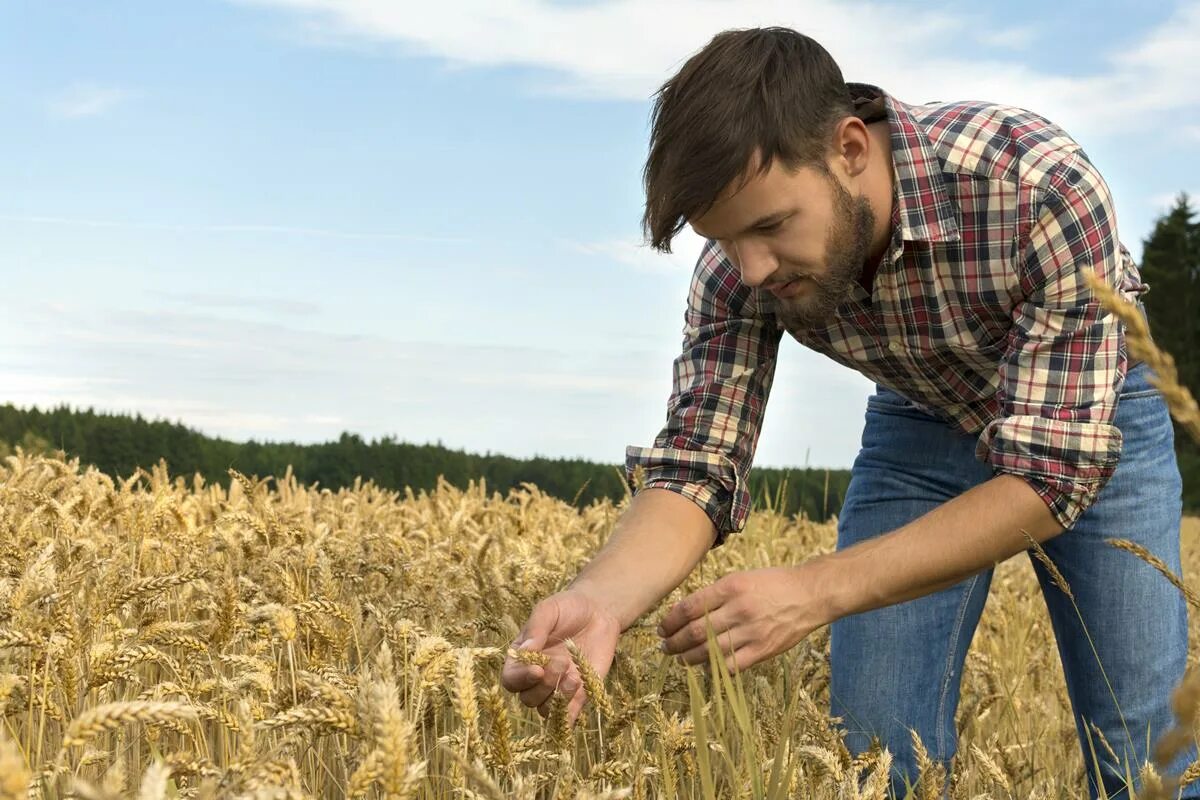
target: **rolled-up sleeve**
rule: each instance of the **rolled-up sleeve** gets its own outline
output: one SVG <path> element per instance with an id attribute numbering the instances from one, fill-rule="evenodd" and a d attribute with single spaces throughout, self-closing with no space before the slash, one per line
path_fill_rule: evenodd
<path id="1" fill-rule="evenodd" d="M 634 471 L 640 466 L 643 472 L 642 488 L 664 488 L 688 498 L 705 511 L 718 532 L 712 548 L 722 546 L 729 533 L 742 531 L 750 511 L 749 474 L 775 369 L 781 331 L 770 316 L 762 315 L 756 292 L 741 283 L 738 271 L 711 240 L 704 246 L 691 280 L 684 320 L 682 351 L 673 364 L 673 387 L 668 400 L 665 425 L 649 447 L 629 446 L 626 450 L 625 477 L 630 488 L 636 490 Z"/>
<path id="2" fill-rule="evenodd" d="M 1122 433 L 1113 423 L 1119 393 L 1125 379 L 1127 360 L 1123 325 L 1099 304 L 1082 277 L 1088 269 L 1114 287 L 1122 287 L 1126 265 L 1118 239 L 1113 205 L 1107 186 L 1081 150 L 1075 150 L 1052 167 L 1042 189 L 1018 269 L 1023 297 L 1014 307 L 1014 321 L 1000 367 L 1000 416 L 984 428 L 977 445 L 977 456 L 998 471 L 1021 476 L 1036 490 L 1061 526 L 1068 530 L 1093 502 L 1116 468 L 1122 448 Z"/>

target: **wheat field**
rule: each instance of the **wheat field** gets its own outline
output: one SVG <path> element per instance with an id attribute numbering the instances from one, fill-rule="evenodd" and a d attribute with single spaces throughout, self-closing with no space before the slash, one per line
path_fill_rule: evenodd
<path id="1" fill-rule="evenodd" d="M 462 491 L 444 483 L 432 492 L 390 492 L 365 481 L 337 492 L 300 485 L 290 473 L 263 482 L 234 473 L 230 489 L 170 474 L 164 464 L 118 480 L 64 458 L 18 453 L 0 467 L 0 710 L 0 797 L 362 797 L 415 798 L 882 797 L 890 754 L 877 750 L 852 760 L 828 717 L 828 636 L 821 630 L 786 653 L 730 679 L 683 665 L 659 652 L 653 626 L 668 605 L 727 571 L 793 563 L 834 547 L 835 528 L 765 510 L 754 511 L 746 530 L 709 555 L 681 587 L 622 636 L 612 669 L 571 730 L 560 703 L 547 721 L 499 687 L 499 671 L 509 644 L 535 602 L 565 585 L 607 536 L 625 503 L 598 502 L 581 511 L 528 485 L 502 496 L 477 483 Z M 953 797 L 1084 797 L 1083 765 L 1041 594 L 1023 555 L 1001 564 L 966 666 L 959 715 L 962 740 L 951 777 Z M 1200 520 L 1187 519 L 1183 537 L 1187 575 L 1200 571 Z"/>

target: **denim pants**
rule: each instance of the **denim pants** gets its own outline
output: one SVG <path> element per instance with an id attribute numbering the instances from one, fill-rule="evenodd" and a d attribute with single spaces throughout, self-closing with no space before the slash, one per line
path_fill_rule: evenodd
<path id="1" fill-rule="evenodd" d="M 1087 723 L 1095 722 L 1121 759 L 1128 759 L 1135 782 L 1139 766 L 1150 757 L 1147 747 L 1174 725 L 1169 696 L 1184 675 L 1188 646 L 1187 607 L 1181 593 L 1144 561 L 1104 543 L 1110 537 L 1135 540 L 1180 574 L 1181 481 L 1173 448 L 1174 437 L 1166 403 L 1148 381 L 1149 370 L 1143 363 L 1130 370 L 1119 398 L 1115 421 L 1123 436 L 1122 454 L 1113 476 L 1072 528 L 1042 545 L 1073 591 L 1079 614 L 1029 549 L 1054 631 L 1087 770 L 1090 797 L 1098 797 L 1090 737 L 1102 766 L 1104 786 L 1109 798 L 1127 798 L 1123 765 L 1114 766 Z M 831 625 L 831 715 L 840 717 L 851 753 L 863 752 L 875 735 L 894 754 L 892 788 L 899 799 L 917 776 L 909 729 L 916 729 L 933 760 L 941 760 L 948 773 L 958 745 L 955 720 L 964 661 L 987 597 L 993 572 L 990 568 L 950 588 L 903 603 L 842 618 Z M 879 386 L 868 401 L 862 442 L 838 524 L 838 550 L 891 531 L 990 478 L 993 469 L 974 458 L 975 439 L 926 414 L 900 395 Z M 1191 745 L 1167 769 L 1176 776 L 1198 756 Z M 1200 782 L 1189 785 L 1183 796 L 1200 798 Z M 1095 645 L 1103 671 L 1080 623 L 1081 615 Z M 1039 713 L 1031 703 L 1022 713 Z"/>

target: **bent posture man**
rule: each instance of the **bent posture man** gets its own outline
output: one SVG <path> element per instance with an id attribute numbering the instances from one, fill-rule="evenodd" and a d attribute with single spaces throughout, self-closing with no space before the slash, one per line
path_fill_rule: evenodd
<path id="1" fill-rule="evenodd" d="M 544 714 L 553 691 L 569 694 L 572 719 L 586 699 L 560 642 L 572 636 L 604 675 L 611 665 L 618 635 L 680 583 L 707 552 L 744 526 L 750 506 L 747 479 L 783 333 L 876 381 L 838 527 L 837 552 L 793 566 L 728 575 L 673 607 L 662 622 L 665 649 L 693 665 L 706 661 L 702 616 L 707 609 L 729 669 L 742 669 L 783 652 L 822 625 L 831 624 L 831 713 L 844 719 L 851 751 L 863 751 L 875 735 L 895 754 L 894 789 L 916 776 L 907 730 L 913 727 L 946 767 L 956 750 L 955 717 L 963 663 L 987 595 L 993 566 L 1039 540 L 1067 579 L 1096 653 L 1069 599 L 1034 560 L 1056 637 L 1085 758 L 1091 764 L 1090 725 L 1094 723 L 1134 771 L 1148 758 L 1147 746 L 1171 726 L 1169 695 L 1185 671 L 1188 615 L 1181 595 L 1144 563 L 1105 544 L 1106 536 L 1129 537 L 1179 571 L 1181 487 L 1166 404 L 1147 382 L 1146 367 L 1129 363 L 1121 326 L 1091 295 L 1081 273 L 1090 270 L 1135 302 L 1147 288 L 1118 236 L 1109 189 L 1080 146 L 1058 126 L 1028 111 L 978 102 L 907 105 L 872 85 L 849 84 L 821 45 L 789 29 L 722 32 L 687 62 L 658 92 L 647 168 L 645 225 L 653 246 L 663 251 L 686 222 L 707 240 L 692 279 L 666 424 L 651 447 L 627 449 L 627 470 L 642 464 L 647 480 L 603 548 L 567 589 L 537 604 L 520 637 L 554 657 L 546 668 L 506 661 L 501 683 Z M 1124 764 L 1102 765 L 1107 796 L 1125 796 Z M 1170 767 L 1177 774 L 1196 754 L 1192 747 Z"/>

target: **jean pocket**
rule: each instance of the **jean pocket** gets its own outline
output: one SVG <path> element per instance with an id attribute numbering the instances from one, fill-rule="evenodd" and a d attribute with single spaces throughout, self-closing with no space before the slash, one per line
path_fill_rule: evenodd
<path id="1" fill-rule="evenodd" d="M 884 390 L 868 396 L 867 407 L 868 412 L 880 414 L 903 416 L 916 419 L 930 420 L 934 418 L 911 400 L 889 390 Z"/>
<path id="2" fill-rule="evenodd" d="M 1162 393 L 1150 382 L 1154 374 L 1147 363 L 1141 362 L 1128 371 L 1119 396 L 1119 401 L 1129 400 L 1157 396 Z"/>
<path id="3" fill-rule="evenodd" d="M 1119 396 L 1119 401 L 1122 402 L 1144 398 L 1161 396 L 1161 392 L 1156 388 L 1139 388 L 1127 392 L 1123 391 Z"/>

